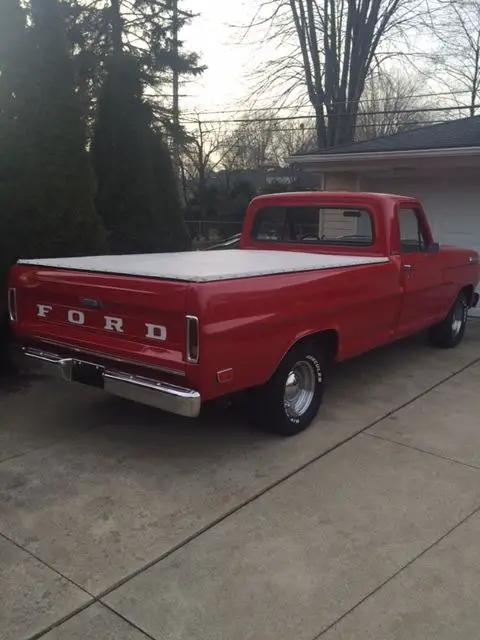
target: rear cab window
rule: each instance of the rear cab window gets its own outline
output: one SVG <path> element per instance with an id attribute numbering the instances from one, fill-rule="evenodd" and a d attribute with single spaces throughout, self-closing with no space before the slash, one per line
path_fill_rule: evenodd
<path id="1" fill-rule="evenodd" d="M 322 208 L 311 206 L 282 206 L 280 207 L 269 207 L 259 210 L 256 215 L 252 229 L 252 239 L 263 242 L 326 245 L 355 246 L 371 247 L 374 242 L 374 227 L 371 215 L 366 209 L 339 207 Z"/>

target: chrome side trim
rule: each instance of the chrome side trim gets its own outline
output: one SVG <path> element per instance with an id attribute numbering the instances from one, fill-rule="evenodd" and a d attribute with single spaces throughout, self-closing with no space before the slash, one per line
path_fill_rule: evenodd
<path id="1" fill-rule="evenodd" d="M 139 366 L 163 373 L 184 377 L 186 377 L 186 373 L 181 370 L 173 369 L 166 367 L 157 366 L 126 359 L 111 355 L 106 355 L 87 348 L 74 347 L 73 345 L 40 337 L 41 336 L 32 336 L 32 339 L 38 342 L 67 349 L 75 352 L 83 355 L 83 353 L 107 360 L 111 360 L 118 363 L 130 365 Z"/>
<path id="2" fill-rule="evenodd" d="M 201 396 L 197 391 L 162 382 L 141 376 L 128 374 L 115 370 L 110 370 L 82 358 L 64 358 L 57 354 L 46 352 L 34 348 L 23 347 L 20 352 L 27 360 L 31 360 L 40 365 L 42 371 L 47 375 L 58 377 L 70 382 L 72 381 L 72 368 L 74 364 L 81 363 L 94 366 L 103 378 L 104 390 L 108 393 L 157 408 L 178 415 L 194 418 L 199 415 L 201 406 Z"/>

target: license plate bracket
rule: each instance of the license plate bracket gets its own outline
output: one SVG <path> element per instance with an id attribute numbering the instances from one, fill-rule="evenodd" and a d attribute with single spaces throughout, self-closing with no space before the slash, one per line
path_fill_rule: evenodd
<path id="1" fill-rule="evenodd" d="M 100 389 L 104 389 L 103 367 L 92 364 L 79 361 L 73 361 L 71 368 L 71 378 L 72 382 L 76 382 L 84 385 Z"/>

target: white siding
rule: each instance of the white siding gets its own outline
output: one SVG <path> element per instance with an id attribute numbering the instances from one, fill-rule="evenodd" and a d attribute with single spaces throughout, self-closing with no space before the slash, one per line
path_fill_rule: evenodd
<path id="1" fill-rule="evenodd" d="M 460 247 L 474 249 L 480 253 L 480 181 L 466 180 L 460 175 L 452 175 L 447 179 L 418 180 L 403 178 L 399 179 L 389 178 L 366 178 L 362 180 L 362 190 L 387 193 L 395 193 L 418 198 L 422 203 L 429 220 L 435 239 L 444 244 L 452 244 Z M 472 311 L 472 315 L 480 317 L 480 307 Z"/>
<path id="2" fill-rule="evenodd" d="M 355 235 L 357 232 L 357 219 L 344 217 L 344 211 L 337 209 L 323 209 L 320 215 L 320 236 L 324 235 L 327 238 L 335 238 L 344 235 Z"/>
<path id="3" fill-rule="evenodd" d="M 350 191 L 359 191 L 359 176 L 357 173 L 347 172 L 338 172 L 328 173 L 325 173 L 323 180 L 323 189 L 329 191 L 341 191 L 345 190 Z"/>

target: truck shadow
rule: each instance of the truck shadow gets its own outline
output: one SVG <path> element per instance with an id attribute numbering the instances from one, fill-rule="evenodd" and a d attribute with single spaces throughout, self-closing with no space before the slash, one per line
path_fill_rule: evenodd
<path id="1" fill-rule="evenodd" d="M 64 406 L 59 421 L 65 425 L 66 435 L 61 440 L 75 439 L 65 449 L 70 453 L 75 451 L 76 464 L 79 468 L 92 456 L 104 466 L 122 464 L 140 470 L 145 463 L 144 473 L 154 463 L 190 475 L 198 464 L 215 466 L 221 463 L 242 467 L 250 457 L 266 455 L 273 458 L 269 463 L 275 466 L 283 456 L 282 451 L 288 449 L 294 457 L 299 456 L 303 459 L 305 445 L 323 448 L 322 426 L 326 426 L 327 441 L 335 441 L 337 430 L 335 424 L 338 419 L 338 439 L 366 427 L 373 420 L 366 416 L 382 416 L 426 390 L 425 368 L 435 373 L 427 377 L 438 381 L 438 363 L 444 352 L 432 349 L 420 335 L 360 357 L 335 367 L 317 424 L 292 440 L 261 432 L 252 428 L 237 411 L 214 403 L 207 405 L 199 418 L 194 420 L 173 416 L 152 408 L 110 396 L 98 395 L 87 403 L 75 402 L 78 412 L 75 416 L 68 416 L 68 406 Z M 89 423 L 87 434 L 83 428 L 75 433 L 80 424 Z M 398 391 L 402 383 L 409 384 L 405 391 Z M 255 471 L 256 476 L 263 473 L 261 467 Z M 449 375 L 450 365 L 444 377 Z"/>
<path id="2" fill-rule="evenodd" d="M 40 374 L 36 373 L 34 369 L 20 369 L 15 365 L 10 353 L 10 345 L 0 344 L 0 397 L 22 391 L 28 388 L 36 382 L 44 378 Z"/>
<path id="3" fill-rule="evenodd" d="M 4 396 L 20 392 L 23 390 L 27 389 L 36 382 L 43 379 L 44 377 L 32 371 L 20 371 L 14 367 L 10 366 L 3 366 L 0 370 L 0 396 Z"/>
<path id="4" fill-rule="evenodd" d="M 282 437 L 262 433 L 250 427 L 240 413 L 219 403 L 206 404 L 199 419 L 193 420 L 174 416 L 149 407 L 57 381 L 47 381 L 31 371 L 15 373 L 0 380 L 0 398 L 5 408 L 5 438 L 11 431 L 19 443 L 13 454 L 72 440 L 91 451 L 98 450 L 106 458 L 126 455 L 142 459 L 154 455 L 178 457 L 221 456 L 228 450 L 240 452 L 267 442 L 282 442 Z M 362 422 L 359 411 L 384 414 L 426 389 L 425 375 L 435 383 L 445 368 L 445 376 L 474 360 L 480 341 L 480 322 L 472 324 L 465 338 L 465 344 L 447 353 L 430 347 L 422 334 L 374 351 L 334 367 L 317 424 L 295 439 L 300 443 L 314 429 L 321 428 L 323 419 L 334 425 L 335 421 Z M 290 447 L 297 446 L 290 440 L 285 443 Z M 402 385 L 409 385 L 405 391 L 399 392 Z"/>
<path id="5" fill-rule="evenodd" d="M 205 405 L 199 418 L 194 420 L 174 416 L 152 408 L 115 397 L 110 397 L 105 400 L 108 405 L 103 412 L 116 426 L 111 428 L 126 427 L 133 428 L 138 438 L 138 429 L 146 431 L 155 430 L 166 430 L 176 433 L 180 431 L 187 437 L 192 433 L 200 432 L 204 435 L 210 431 L 212 435 L 229 431 L 232 438 L 234 433 L 253 431 L 246 422 L 241 413 L 227 403 L 222 401 L 209 403 Z M 432 353 L 432 349 L 425 341 L 424 336 L 414 336 L 340 364 L 335 365 L 331 373 L 325 402 L 328 403 L 349 394 L 353 387 L 356 395 L 363 395 L 367 401 L 373 386 L 390 374 L 395 373 L 400 363 L 407 364 L 422 354 L 427 357 Z M 408 377 L 410 373 L 406 372 L 404 376 Z M 263 437 L 256 431 L 257 437 Z M 265 437 L 276 438 L 270 435 Z"/>

